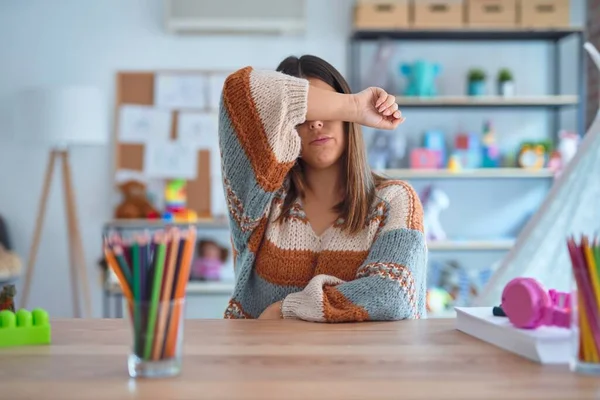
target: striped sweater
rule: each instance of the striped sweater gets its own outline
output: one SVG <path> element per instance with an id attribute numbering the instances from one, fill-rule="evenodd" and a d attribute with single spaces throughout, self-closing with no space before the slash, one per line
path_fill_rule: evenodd
<path id="1" fill-rule="evenodd" d="M 276 221 L 281 212 L 288 181 L 287 176 L 300 154 L 301 141 L 295 127 L 305 121 L 307 107 L 308 81 L 273 71 L 259 71 L 247 66 L 230 75 L 224 84 L 219 121 L 219 134 L 223 179 L 231 227 L 236 281 L 234 293 L 225 311 L 225 318 L 257 318 L 270 305 L 281 300 L 283 317 L 321 322 L 338 322 L 421 318 L 425 312 L 427 247 L 424 239 L 422 205 L 411 186 L 401 181 L 387 181 L 376 188 L 376 195 L 364 228 L 357 234 L 351 235 L 340 230 L 340 219 L 318 237 L 308 223 L 299 198 L 282 222 Z"/>

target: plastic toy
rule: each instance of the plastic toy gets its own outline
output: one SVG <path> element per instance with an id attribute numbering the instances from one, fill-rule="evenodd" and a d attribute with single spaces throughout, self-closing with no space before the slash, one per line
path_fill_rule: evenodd
<path id="1" fill-rule="evenodd" d="M 500 166 L 500 152 L 498 147 L 496 141 L 495 133 L 492 127 L 491 122 L 486 121 L 484 125 L 482 141 L 482 155 L 481 166 L 484 168 L 496 168 Z"/>
<path id="2" fill-rule="evenodd" d="M 175 179 L 169 182 L 168 182 L 165 188 L 165 211 L 163 214 L 163 219 L 176 222 L 193 222 L 197 220 L 197 214 L 192 210 L 186 208 L 187 197 L 186 188 L 186 181 L 183 179 Z"/>
<path id="3" fill-rule="evenodd" d="M 15 310 L 14 298 L 16 294 L 16 290 L 15 285 L 5 285 L 0 293 L 0 311 L 4 310 L 8 310 L 14 312 Z"/>
<path id="4" fill-rule="evenodd" d="M 455 137 L 455 149 L 454 153 L 458 158 L 462 167 L 465 168 L 479 168 L 482 163 L 482 147 L 478 135 L 471 133 L 467 134 L 460 134 Z"/>
<path id="5" fill-rule="evenodd" d="M 48 344 L 51 342 L 51 327 L 49 320 L 48 313 L 42 309 L 36 309 L 29 311 L 22 309 L 16 312 L 6 310 L 0 311 L 0 347 L 21 346 L 25 345 Z"/>
<path id="6" fill-rule="evenodd" d="M 460 172 L 462 169 L 460 158 L 459 154 L 455 154 L 455 153 L 450 156 L 447 168 L 448 168 L 449 171 L 454 172 Z"/>
<path id="7" fill-rule="evenodd" d="M 511 280 L 505 287 L 502 293 L 502 300 L 501 307 L 511 323 L 516 327 L 522 329 L 535 329 L 542 326 L 556 326 L 565 328 L 569 328 L 571 323 L 570 300 L 570 294 L 566 293 L 558 292 L 554 290 L 546 291 L 540 283 L 533 278 L 519 277 Z"/>
<path id="8" fill-rule="evenodd" d="M 416 148 L 411 151 L 410 158 L 410 167 L 413 169 L 437 169 L 438 164 L 439 160 L 439 154 L 435 151 L 423 148 Z"/>
<path id="9" fill-rule="evenodd" d="M 441 211 L 448 208 L 450 204 L 449 198 L 445 192 L 430 185 L 425 190 L 421 197 L 424 211 L 424 229 L 427 240 L 446 240 L 446 234 L 441 225 L 439 218 Z"/>
<path id="10" fill-rule="evenodd" d="M 445 310 L 449 308 L 453 300 L 450 294 L 442 288 L 433 287 L 427 291 L 426 300 L 426 307 L 428 312 L 433 313 L 438 313 Z"/>
<path id="11" fill-rule="evenodd" d="M 422 60 L 419 60 L 412 64 L 401 64 L 401 72 L 408 78 L 408 84 L 404 94 L 407 96 L 429 97 L 438 95 L 435 86 L 435 79 L 441 71 L 440 65 Z"/>
<path id="12" fill-rule="evenodd" d="M 446 145 L 444 132 L 435 130 L 425 132 L 424 143 L 424 147 L 432 151 L 436 152 L 438 159 L 438 163 L 437 168 L 443 168 L 447 162 Z"/>

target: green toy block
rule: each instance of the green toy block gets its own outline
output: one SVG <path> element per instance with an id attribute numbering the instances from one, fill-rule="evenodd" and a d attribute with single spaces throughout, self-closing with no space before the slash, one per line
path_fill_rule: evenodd
<path id="1" fill-rule="evenodd" d="M 51 342 L 51 327 L 49 320 L 48 314 L 45 310 L 37 308 L 30 312 L 24 309 L 20 309 L 15 313 L 9 310 L 4 310 L 0 311 L 0 347 L 21 346 L 25 345 L 48 344 Z"/>

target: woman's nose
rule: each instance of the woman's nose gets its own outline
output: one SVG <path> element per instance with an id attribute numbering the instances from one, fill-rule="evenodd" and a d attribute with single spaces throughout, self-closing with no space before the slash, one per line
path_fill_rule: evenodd
<path id="1" fill-rule="evenodd" d="M 311 121 L 309 125 L 310 129 L 319 129 L 323 128 L 323 122 L 321 121 Z"/>

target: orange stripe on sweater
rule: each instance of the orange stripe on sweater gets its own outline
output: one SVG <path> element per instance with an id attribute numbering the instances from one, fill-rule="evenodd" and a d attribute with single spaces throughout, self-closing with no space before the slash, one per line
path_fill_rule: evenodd
<path id="1" fill-rule="evenodd" d="M 267 192 L 273 192 L 280 188 L 288 172 L 295 162 L 284 163 L 278 162 L 268 142 L 267 136 L 251 93 L 250 78 L 252 67 L 246 67 L 229 76 L 223 90 L 224 102 L 236 135 L 252 166 L 257 183 Z"/>
<path id="2" fill-rule="evenodd" d="M 412 186 L 407 183 L 407 182 L 399 180 L 390 180 L 379 185 L 377 189 L 380 190 L 387 187 L 396 185 L 404 188 L 407 194 L 408 208 L 406 224 L 407 228 L 424 232 L 423 221 L 423 211 L 422 204 L 418 195 Z"/>
<path id="3" fill-rule="evenodd" d="M 268 240 L 264 240 L 261 245 L 256 257 L 255 266 L 255 271 L 260 277 L 273 284 L 285 286 L 298 286 L 303 287 L 307 285 L 310 280 L 314 275 L 314 262 L 316 253 L 308 250 L 302 250 L 280 249 Z"/>
<path id="4" fill-rule="evenodd" d="M 343 295 L 338 289 L 333 286 L 325 286 L 323 289 L 324 293 L 323 298 L 323 311 L 326 322 L 345 322 L 349 321 L 358 322 L 368 320 L 369 316 L 368 312 L 363 308 L 354 304 Z"/>
<path id="5" fill-rule="evenodd" d="M 358 269 L 368 256 L 369 251 L 336 251 L 326 250 L 319 253 L 317 266 L 314 275 L 318 275 L 321 274 L 334 276 L 345 281 L 355 280 Z"/>

